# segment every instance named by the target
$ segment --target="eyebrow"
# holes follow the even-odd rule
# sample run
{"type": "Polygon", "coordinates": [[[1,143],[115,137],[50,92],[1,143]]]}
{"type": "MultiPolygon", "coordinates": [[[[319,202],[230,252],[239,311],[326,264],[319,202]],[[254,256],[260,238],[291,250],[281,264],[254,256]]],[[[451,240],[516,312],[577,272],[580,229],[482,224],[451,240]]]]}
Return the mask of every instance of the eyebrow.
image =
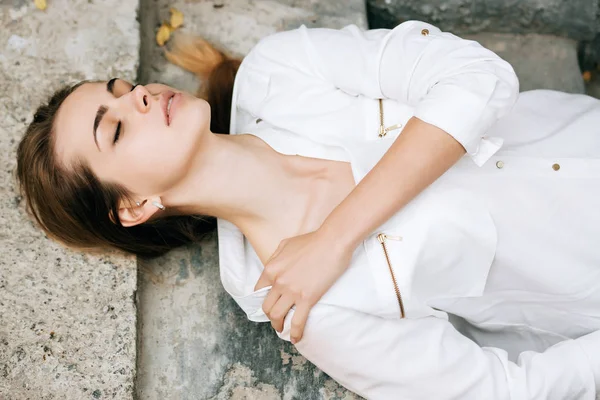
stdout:
{"type": "MultiPolygon", "coordinates": [[[[93,133],[94,141],[99,151],[101,151],[98,143],[97,136],[97,130],[100,124],[102,119],[108,110],[108,107],[104,105],[100,105],[98,109],[94,120],[93,129],[93,133]]],[[[112,78],[107,82],[106,89],[110,94],[114,95],[114,85],[117,78],[112,78]]]]}

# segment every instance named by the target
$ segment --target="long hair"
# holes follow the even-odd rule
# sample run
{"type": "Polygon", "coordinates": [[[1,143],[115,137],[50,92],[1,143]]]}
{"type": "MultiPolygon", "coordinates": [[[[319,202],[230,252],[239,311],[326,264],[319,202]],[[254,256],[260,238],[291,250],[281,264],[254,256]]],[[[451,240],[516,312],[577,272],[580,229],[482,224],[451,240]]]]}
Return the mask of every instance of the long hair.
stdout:
{"type": "MultiPolygon", "coordinates": [[[[174,216],[166,217],[132,227],[123,227],[118,216],[118,207],[121,201],[131,201],[127,189],[119,185],[100,181],[85,163],[79,163],[68,169],[58,162],[55,152],[55,121],[58,110],[70,94],[87,81],[83,81],[55,92],[46,103],[39,106],[18,147],[17,154],[17,177],[20,190],[26,202],[26,209],[47,235],[69,247],[84,250],[114,248],[143,257],[159,256],[176,247],[199,240],[216,228],[216,218],[209,216],[174,216]]],[[[203,84],[198,95],[208,101],[211,107],[211,128],[213,132],[228,133],[234,78],[241,61],[228,57],[204,40],[198,37],[177,35],[174,40],[173,50],[166,53],[166,57],[175,64],[196,74],[203,84]]]]}

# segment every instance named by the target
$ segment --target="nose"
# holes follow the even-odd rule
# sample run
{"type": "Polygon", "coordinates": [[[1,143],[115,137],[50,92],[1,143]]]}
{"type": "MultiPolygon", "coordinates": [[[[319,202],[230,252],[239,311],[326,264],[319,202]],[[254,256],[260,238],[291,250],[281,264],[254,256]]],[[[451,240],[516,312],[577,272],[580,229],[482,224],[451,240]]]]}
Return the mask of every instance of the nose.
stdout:
{"type": "Polygon", "coordinates": [[[138,85],[134,88],[133,93],[134,103],[137,110],[142,113],[146,113],[150,108],[150,101],[152,96],[146,88],[142,85],[138,85]]]}

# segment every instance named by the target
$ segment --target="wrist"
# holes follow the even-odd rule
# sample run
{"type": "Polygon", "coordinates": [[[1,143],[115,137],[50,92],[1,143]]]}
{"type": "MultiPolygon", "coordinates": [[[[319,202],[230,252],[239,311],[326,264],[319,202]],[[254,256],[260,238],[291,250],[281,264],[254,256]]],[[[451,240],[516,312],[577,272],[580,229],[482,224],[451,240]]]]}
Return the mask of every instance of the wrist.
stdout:
{"type": "Polygon", "coordinates": [[[340,229],[339,225],[336,225],[326,219],[318,229],[317,234],[325,241],[332,244],[336,249],[343,252],[347,251],[352,252],[357,247],[361,240],[355,236],[351,230],[347,229],[340,229]]]}

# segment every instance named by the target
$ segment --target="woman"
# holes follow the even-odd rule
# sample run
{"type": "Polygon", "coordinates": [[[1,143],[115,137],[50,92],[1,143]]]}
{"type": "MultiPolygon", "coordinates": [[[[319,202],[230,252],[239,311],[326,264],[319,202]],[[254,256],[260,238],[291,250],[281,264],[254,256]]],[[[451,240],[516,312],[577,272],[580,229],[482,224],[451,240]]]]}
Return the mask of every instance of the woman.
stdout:
{"type": "Polygon", "coordinates": [[[600,215],[596,200],[600,194],[600,138],[593,130],[600,120],[600,101],[587,96],[540,90],[518,94],[518,82],[511,66],[489,50],[420,21],[408,21],[391,30],[362,31],[353,25],[340,30],[302,28],[265,37],[238,65],[203,42],[189,42],[168,56],[172,61],[207,78],[206,101],[158,84],[133,86],[121,80],[86,83],[59,92],[39,110],[19,147],[18,175],[31,212],[47,233],[70,247],[114,247],[143,256],[157,255],[195,239],[215,221],[218,225],[220,266],[223,285],[253,321],[270,321],[282,339],[294,341],[302,354],[349,389],[373,399],[594,399],[600,383],[600,251],[595,244],[600,235],[600,215]]]}

